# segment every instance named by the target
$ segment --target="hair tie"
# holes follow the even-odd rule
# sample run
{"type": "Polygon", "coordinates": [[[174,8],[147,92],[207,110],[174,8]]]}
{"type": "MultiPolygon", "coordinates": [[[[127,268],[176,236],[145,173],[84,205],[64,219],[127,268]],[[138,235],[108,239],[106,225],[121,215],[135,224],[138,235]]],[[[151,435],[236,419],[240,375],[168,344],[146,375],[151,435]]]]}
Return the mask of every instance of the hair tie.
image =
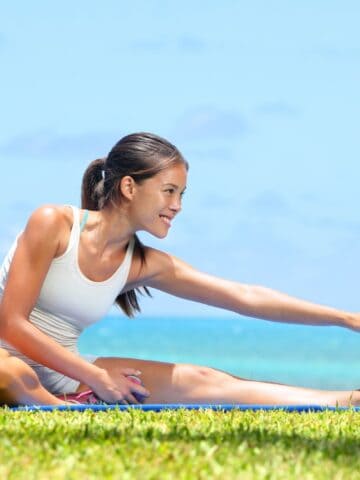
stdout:
{"type": "Polygon", "coordinates": [[[105,171],[103,168],[101,171],[102,179],[105,180],[105,171]]]}

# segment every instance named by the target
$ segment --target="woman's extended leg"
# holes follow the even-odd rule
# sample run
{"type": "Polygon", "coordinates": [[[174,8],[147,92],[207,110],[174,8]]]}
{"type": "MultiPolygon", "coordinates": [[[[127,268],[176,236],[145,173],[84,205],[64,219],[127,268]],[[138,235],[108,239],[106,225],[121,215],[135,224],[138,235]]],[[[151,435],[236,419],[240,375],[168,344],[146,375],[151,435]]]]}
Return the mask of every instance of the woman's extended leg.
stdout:
{"type": "MultiPolygon", "coordinates": [[[[331,391],[310,389],[279,384],[262,382],[243,379],[212,368],[185,364],[179,364],[124,358],[99,358],[95,361],[96,365],[107,370],[114,380],[120,375],[123,368],[135,368],[142,372],[141,378],[145,386],[151,394],[143,403],[187,403],[191,404],[202,403],[210,403],[215,404],[228,403],[289,405],[293,404],[312,404],[334,406],[360,405],[360,391],[331,391]]],[[[78,391],[87,389],[87,385],[80,385],[78,391]]]]}
{"type": "Polygon", "coordinates": [[[53,405],[64,404],[64,402],[58,399],[48,392],[40,383],[36,374],[26,363],[15,357],[10,356],[6,350],[0,348],[0,405],[35,404],[48,404],[53,405]]]}

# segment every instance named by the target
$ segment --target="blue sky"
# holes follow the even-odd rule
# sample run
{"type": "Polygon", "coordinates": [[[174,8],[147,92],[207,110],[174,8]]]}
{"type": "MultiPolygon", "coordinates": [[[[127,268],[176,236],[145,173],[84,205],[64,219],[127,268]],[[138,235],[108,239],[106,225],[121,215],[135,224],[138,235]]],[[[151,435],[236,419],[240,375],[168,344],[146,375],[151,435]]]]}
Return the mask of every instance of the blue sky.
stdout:
{"type": "MultiPolygon", "coordinates": [[[[150,131],[166,137],[178,146],[190,163],[190,175],[183,211],[163,242],[143,235],[144,242],[173,253],[202,270],[246,283],[261,284],[341,308],[358,309],[360,247],[359,191],[359,112],[360,42],[358,30],[359,4],[354,1],[222,1],[176,2],[154,1],[87,1],[52,3],[41,0],[29,3],[17,1],[0,5],[0,53],[1,75],[0,159],[2,175],[0,203],[0,256],[4,255],[17,231],[21,229],[32,208],[45,203],[78,203],[81,174],[90,160],[104,155],[122,135],[136,131],[150,131]]],[[[155,299],[143,302],[145,314],[217,315],[219,311],[155,293],[155,299]]]]}

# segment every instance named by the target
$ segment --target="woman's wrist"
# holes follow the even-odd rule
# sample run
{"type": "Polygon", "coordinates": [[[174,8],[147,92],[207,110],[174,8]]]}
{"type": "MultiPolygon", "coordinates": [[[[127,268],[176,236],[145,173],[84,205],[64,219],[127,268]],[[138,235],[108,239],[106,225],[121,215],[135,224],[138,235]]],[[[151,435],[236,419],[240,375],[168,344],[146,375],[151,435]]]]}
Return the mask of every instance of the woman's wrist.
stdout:
{"type": "Polygon", "coordinates": [[[101,381],[101,380],[106,374],[106,370],[103,369],[93,364],[88,363],[86,369],[83,373],[81,380],[84,383],[89,386],[91,386],[98,381],[102,382],[101,381]]]}
{"type": "Polygon", "coordinates": [[[359,331],[360,329],[360,314],[356,313],[345,312],[344,314],[343,323],[342,322],[341,326],[357,331],[359,331]]]}

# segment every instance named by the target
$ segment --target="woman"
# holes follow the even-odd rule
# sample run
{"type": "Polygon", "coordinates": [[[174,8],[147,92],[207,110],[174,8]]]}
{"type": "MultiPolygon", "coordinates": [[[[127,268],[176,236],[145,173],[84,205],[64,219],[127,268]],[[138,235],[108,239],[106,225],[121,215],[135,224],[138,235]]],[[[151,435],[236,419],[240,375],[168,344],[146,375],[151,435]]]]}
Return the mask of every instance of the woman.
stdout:
{"type": "Polygon", "coordinates": [[[106,158],[93,161],[84,174],[82,190],[82,210],[69,206],[43,206],[32,214],[24,231],[19,235],[4,262],[1,272],[0,336],[3,340],[2,345],[11,355],[22,360],[33,368],[45,388],[53,394],[62,395],[89,389],[101,400],[111,403],[230,403],[347,405],[360,405],[360,393],[356,391],[323,391],[242,379],[215,369],[187,364],[176,364],[125,358],[83,358],[77,353],[76,342],[82,330],[102,317],[115,301],[129,317],[139,309],[136,291],[150,287],[181,297],[230,310],[240,314],[284,322],[318,325],[335,325],[359,329],[360,316],[305,302],[262,287],[243,285],[201,273],[173,256],[141,244],[136,235],[137,231],[144,230],[159,238],[166,236],[174,218],[181,210],[181,199],[186,187],[188,165],[176,147],[160,137],[147,133],[127,135],[117,143],[106,158]],[[143,384],[138,380],[140,371],[143,384]]]}

